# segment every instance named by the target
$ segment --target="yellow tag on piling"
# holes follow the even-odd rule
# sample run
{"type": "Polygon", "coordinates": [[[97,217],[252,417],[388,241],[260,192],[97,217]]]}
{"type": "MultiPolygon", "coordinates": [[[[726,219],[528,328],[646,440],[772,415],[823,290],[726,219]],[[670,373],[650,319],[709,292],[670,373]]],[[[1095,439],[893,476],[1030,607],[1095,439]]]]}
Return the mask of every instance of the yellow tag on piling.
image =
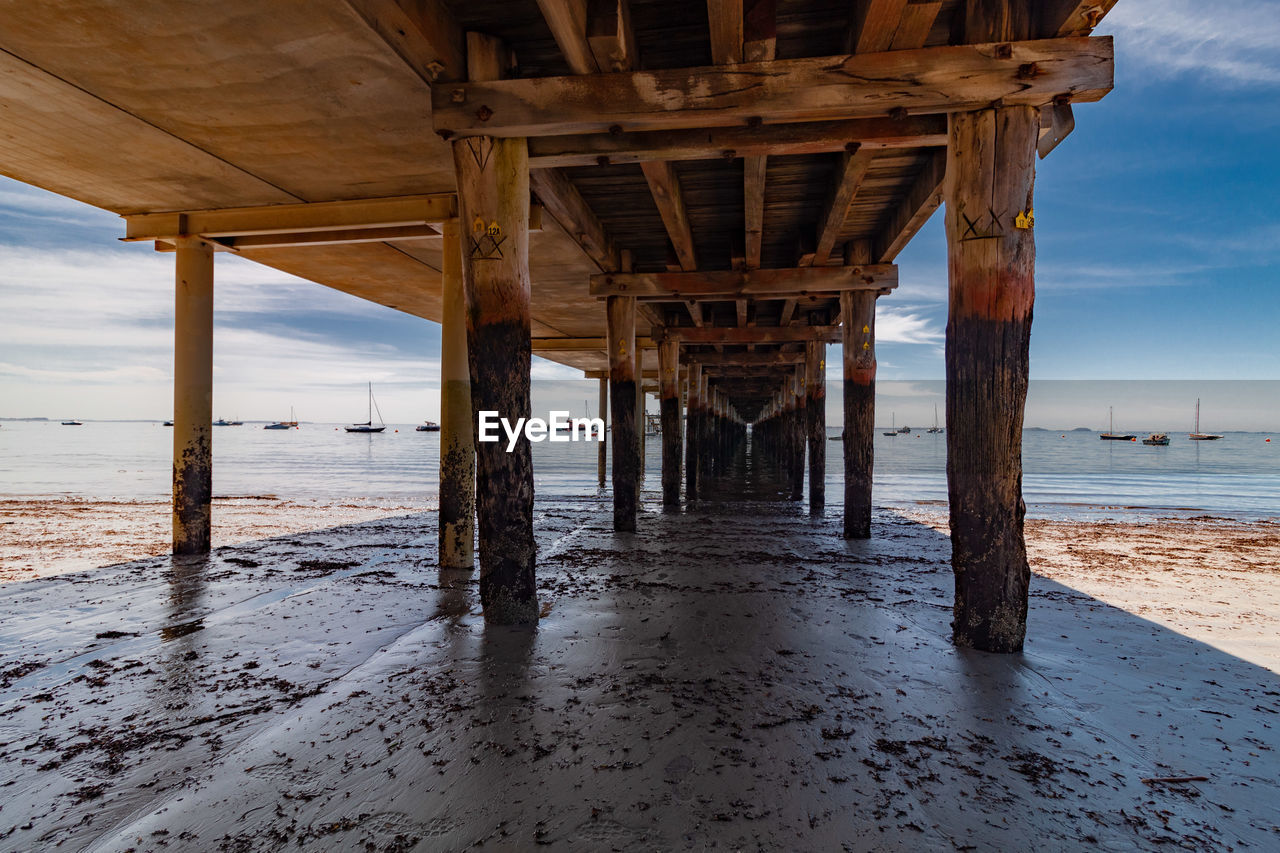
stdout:
{"type": "Polygon", "coordinates": [[[864,342],[863,347],[864,351],[870,349],[870,343],[868,342],[864,342]]]}
{"type": "Polygon", "coordinates": [[[496,220],[490,222],[486,232],[488,236],[496,238],[502,235],[502,231],[496,220]]]}
{"type": "Polygon", "coordinates": [[[482,217],[477,216],[473,222],[472,230],[475,235],[482,235],[485,231],[485,223],[482,217]]]}
{"type": "Polygon", "coordinates": [[[1029,210],[1018,214],[1015,219],[1015,228],[1025,230],[1031,229],[1034,225],[1034,209],[1029,210]]]}
{"type": "Polygon", "coordinates": [[[869,334],[870,332],[869,326],[864,324],[862,331],[863,334],[869,334]]]}

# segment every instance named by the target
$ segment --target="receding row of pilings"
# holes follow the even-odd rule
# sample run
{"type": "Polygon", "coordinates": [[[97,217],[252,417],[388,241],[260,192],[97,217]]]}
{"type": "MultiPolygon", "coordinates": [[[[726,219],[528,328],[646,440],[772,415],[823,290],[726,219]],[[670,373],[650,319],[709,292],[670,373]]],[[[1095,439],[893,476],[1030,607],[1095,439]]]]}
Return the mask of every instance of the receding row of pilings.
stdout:
{"type": "MultiPolygon", "coordinates": [[[[1032,106],[1004,104],[950,115],[944,190],[950,287],[946,348],[947,469],[955,590],[953,637],[956,644],[994,651],[1018,651],[1024,641],[1029,575],[1024,540],[1020,450],[1034,286],[1033,185],[1040,112],[1032,106]]],[[[471,495],[479,546],[480,594],[487,620],[522,623],[538,619],[533,522],[534,486],[530,443],[522,438],[509,453],[504,443],[472,441],[476,477],[469,478],[465,431],[475,424],[478,410],[492,410],[513,421],[530,415],[531,289],[528,263],[530,186],[527,139],[472,136],[453,140],[459,227],[446,229],[444,254],[461,253],[460,277],[446,266],[444,377],[451,411],[442,424],[446,460],[441,475],[441,565],[467,568],[472,537],[471,495]],[[467,370],[461,368],[459,313],[465,316],[467,370]],[[472,415],[465,427],[453,414],[460,409],[472,415]]],[[[213,244],[194,236],[181,234],[176,241],[176,290],[173,503],[173,546],[176,553],[208,552],[210,540],[213,244]]],[[[874,295],[841,294],[844,369],[845,535],[869,535],[874,366],[872,344],[874,295]]],[[[640,468],[639,373],[636,368],[635,297],[607,297],[615,527],[635,529],[640,468]]],[[[803,489],[804,458],[808,459],[811,507],[822,507],[825,452],[825,361],[822,343],[806,344],[803,387],[785,376],[765,418],[753,419],[790,472],[793,497],[803,489]]],[[[692,360],[686,372],[685,498],[697,498],[705,475],[726,458],[725,435],[740,440],[744,420],[718,396],[692,360]]],[[[1024,40],[1030,36],[1025,16],[966,16],[964,43],[979,44],[1024,40]]],[[[468,33],[467,70],[471,81],[496,79],[506,70],[509,54],[495,38],[468,33]]],[[[664,465],[664,501],[674,497],[679,468],[664,465]]],[[[669,392],[664,398],[664,418],[679,420],[669,392]]],[[[673,429],[664,439],[664,453],[680,450],[673,429]]]]}

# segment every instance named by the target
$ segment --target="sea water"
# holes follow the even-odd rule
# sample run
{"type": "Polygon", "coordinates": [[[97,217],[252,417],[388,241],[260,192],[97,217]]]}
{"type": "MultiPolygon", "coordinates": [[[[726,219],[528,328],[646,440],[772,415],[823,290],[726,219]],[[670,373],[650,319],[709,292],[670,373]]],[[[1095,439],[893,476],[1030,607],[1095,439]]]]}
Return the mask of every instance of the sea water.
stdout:
{"type": "MultiPolygon", "coordinates": [[[[1185,434],[1171,434],[1169,447],[1099,440],[1097,432],[1027,430],[1023,439],[1024,495],[1030,516],[1073,518],[1198,512],[1246,517],[1280,517],[1280,436],[1237,431],[1211,442],[1188,441],[1185,434]]],[[[440,433],[418,432],[409,424],[390,424],[382,434],[348,434],[337,424],[303,423],[297,430],[263,431],[261,423],[213,428],[214,496],[268,496],[314,502],[361,500],[435,503],[440,433]]],[[[64,426],[55,421],[8,421],[0,425],[0,498],[73,497],[94,499],[165,500],[170,492],[172,430],[156,422],[85,422],[83,426],[64,426]]],[[[887,437],[878,428],[875,439],[874,503],[894,508],[946,503],[946,435],[919,431],[887,437]]],[[[536,494],[552,496],[589,495],[597,491],[597,444],[593,442],[533,443],[536,494]]],[[[837,512],[844,492],[841,442],[827,442],[827,511],[837,512]]],[[[646,501],[656,501],[660,490],[661,436],[649,435],[646,441],[646,501]]]]}

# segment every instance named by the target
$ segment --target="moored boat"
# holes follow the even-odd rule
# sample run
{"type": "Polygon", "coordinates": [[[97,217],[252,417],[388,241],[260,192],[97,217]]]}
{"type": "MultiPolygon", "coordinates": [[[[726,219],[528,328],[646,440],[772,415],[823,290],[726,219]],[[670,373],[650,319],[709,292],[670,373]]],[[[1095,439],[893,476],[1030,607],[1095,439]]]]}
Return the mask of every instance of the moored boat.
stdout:
{"type": "Polygon", "coordinates": [[[1200,433],[1200,399],[1197,397],[1195,412],[1195,420],[1194,431],[1188,435],[1188,440],[1199,441],[1209,441],[1221,439],[1223,435],[1217,434],[1200,433]]]}
{"type": "Polygon", "coordinates": [[[379,409],[379,422],[376,426],[372,420],[372,415],[377,407],[372,392],[371,383],[369,383],[368,390],[368,414],[369,420],[363,423],[358,423],[349,425],[344,428],[347,433],[362,433],[367,434],[384,432],[385,428],[379,409]]]}
{"type": "Polygon", "coordinates": [[[266,425],[262,429],[269,430],[282,430],[295,429],[299,426],[294,416],[293,408],[291,407],[290,419],[286,421],[277,422],[266,425]]]}
{"type": "Polygon", "coordinates": [[[1169,445],[1170,440],[1167,434],[1161,433],[1151,433],[1148,437],[1143,439],[1142,442],[1144,445],[1159,446],[1164,446],[1169,445]]]}
{"type": "Polygon", "coordinates": [[[75,420],[65,420],[61,422],[61,425],[76,426],[83,425],[82,422],[75,420]]]}
{"type": "Polygon", "coordinates": [[[1136,434],[1118,434],[1114,432],[1114,423],[1113,408],[1109,406],[1109,431],[1100,435],[1100,440],[1119,441],[1133,441],[1137,438],[1136,434]]]}
{"type": "Polygon", "coordinates": [[[416,431],[423,432],[440,432],[440,425],[434,421],[426,420],[424,423],[416,426],[416,431]]]}

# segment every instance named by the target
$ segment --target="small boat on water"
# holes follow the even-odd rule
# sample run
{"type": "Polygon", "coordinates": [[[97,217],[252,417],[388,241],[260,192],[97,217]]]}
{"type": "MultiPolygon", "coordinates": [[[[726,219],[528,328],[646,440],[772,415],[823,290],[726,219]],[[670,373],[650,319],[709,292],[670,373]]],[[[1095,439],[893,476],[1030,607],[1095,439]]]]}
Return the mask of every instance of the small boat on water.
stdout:
{"type": "Polygon", "coordinates": [[[1157,446],[1167,446],[1170,442],[1168,435],[1163,433],[1151,433],[1148,437],[1143,439],[1142,442],[1144,445],[1157,446]]]}
{"type": "Polygon", "coordinates": [[[213,426],[236,426],[243,425],[243,421],[237,420],[233,420],[229,421],[225,419],[221,418],[213,422],[213,426]]]}
{"type": "Polygon", "coordinates": [[[1217,434],[1208,434],[1200,432],[1200,399],[1197,397],[1195,412],[1195,422],[1194,431],[1188,435],[1188,440],[1199,441],[1209,441],[1221,439],[1223,435],[1217,434]]]}
{"type": "Polygon", "coordinates": [[[896,431],[900,434],[910,434],[912,429],[908,426],[904,426],[896,431]]]}
{"type": "Polygon", "coordinates": [[[934,434],[938,434],[943,432],[943,428],[938,425],[938,420],[937,407],[935,403],[934,410],[935,408],[935,423],[933,427],[926,430],[927,433],[934,434]]]}
{"type": "Polygon", "coordinates": [[[171,420],[165,420],[162,425],[165,427],[173,427],[175,423],[171,420]]]}
{"type": "Polygon", "coordinates": [[[889,437],[896,437],[900,432],[896,427],[896,413],[891,413],[891,430],[883,433],[884,436],[889,437]]]}
{"type": "Polygon", "coordinates": [[[1113,407],[1109,407],[1109,431],[1100,435],[1100,440],[1119,441],[1133,441],[1137,438],[1136,434],[1118,434],[1114,432],[1114,426],[1113,407]]]}
{"type": "Polygon", "coordinates": [[[65,420],[61,422],[61,425],[76,426],[83,425],[82,422],[75,420],[65,420]]]}
{"type": "Polygon", "coordinates": [[[298,423],[294,417],[294,412],[292,407],[289,421],[276,422],[271,424],[265,425],[262,429],[269,430],[282,430],[295,429],[298,427],[298,423]]]}
{"type": "Polygon", "coordinates": [[[372,418],[372,414],[377,408],[372,392],[371,383],[369,383],[368,392],[368,414],[369,420],[363,423],[352,424],[344,428],[347,433],[361,433],[365,434],[380,433],[385,430],[385,424],[378,409],[379,421],[378,425],[374,425],[372,418]]]}
{"type": "Polygon", "coordinates": [[[416,431],[421,432],[440,432],[440,426],[437,422],[426,420],[424,423],[416,426],[416,431]]]}

